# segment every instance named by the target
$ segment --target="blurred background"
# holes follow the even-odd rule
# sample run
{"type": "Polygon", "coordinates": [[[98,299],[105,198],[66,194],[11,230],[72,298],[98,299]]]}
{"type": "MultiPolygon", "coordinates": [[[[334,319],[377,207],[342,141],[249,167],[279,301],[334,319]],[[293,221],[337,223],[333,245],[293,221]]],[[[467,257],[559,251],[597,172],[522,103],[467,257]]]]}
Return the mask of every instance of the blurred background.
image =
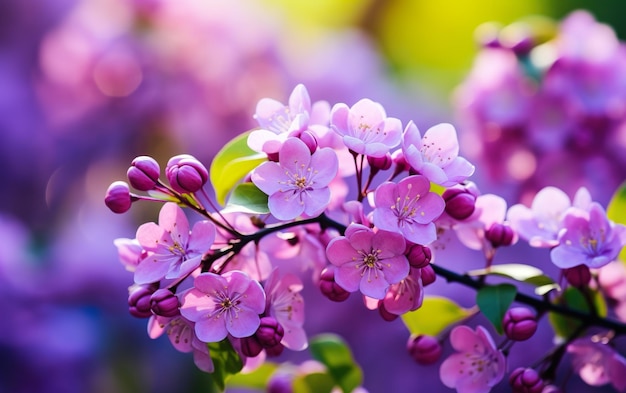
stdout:
{"type": "MultiPolygon", "coordinates": [[[[195,369],[191,357],[175,351],[166,339],[151,340],[146,333],[146,322],[128,315],[127,290],[133,279],[119,262],[112,239],[133,236],[139,223],[155,220],[158,206],[136,204],[127,215],[114,215],[103,204],[104,191],[113,180],[123,180],[129,163],[136,155],[152,155],[163,165],[171,155],[191,153],[209,166],[211,158],[230,138],[255,126],[252,116],[257,100],[268,96],[284,102],[295,85],[305,83],[313,101],[346,102],[349,106],[365,96],[383,104],[390,116],[413,121],[423,130],[440,121],[455,123],[462,142],[461,153],[477,163],[476,181],[483,192],[503,194],[511,206],[548,183],[565,187],[570,194],[580,185],[591,187],[593,198],[605,204],[623,177],[623,169],[612,167],[611,157],[624,158],[625,139],[616,131],[605,138],[619,142],[609,152],[596,148],[583,164],[567,153],[569,144],[554,143],[553,150],[517,149],[525,143],[516,132],[505,145],[481,133],[500,116],[516,117],[505,110],[486,120],[475,113],[477,98],[470,97],[499,75],[476,83],[470,72],[486,65],[477,62],[478,53],[493,45],[484,22],[496,22],[503,28],[521,20],[532,21],[532,33],[512,38],[522,47],[508,48],[525,58],[525,37],[547,40],[554,35],[560,20],[578,8],[586,8],[598,21],[610,25],[618,39],[626,36],[623,1],[526,0],[522,2],[442,0],[347,0],[341,1],[239,0],[1,0],[0,7],[0,235],[0,305],[4,319],[0,327],[0,393],[41,392],[201,392],[207,377],[195,369]],[[571,172],[555,172],[555,162],[574,162],[571,172]],[[515,160],[491,155],[489,149],[506,152],[515,160]],[[533,177],[541,168],[548,168],[551,177],[533,177]],[[553,161],[544,163],[542,154],[550,155],[553,161]]],[[[364,386],[371,391],[413,391],[410,386],[441,388],[436,369],[417,366],[403,349],[408,335],[400,321],[387,323],[353,299],[334,308],[325,321],[312,312],[304,327],[311,331],[336,331],[347,337],[365,373],[364,386]],[[383,350],[398,357],[384,362],[376,354],[383,350]],[[363,330],[347,322],[345,315],[361,320],[363,330]]],[[[619,115],[603,116],[593,113],[584,120],[618,129],[619,115]]],[[[450,258],[462,258],[451,250],[450,258]]]]}

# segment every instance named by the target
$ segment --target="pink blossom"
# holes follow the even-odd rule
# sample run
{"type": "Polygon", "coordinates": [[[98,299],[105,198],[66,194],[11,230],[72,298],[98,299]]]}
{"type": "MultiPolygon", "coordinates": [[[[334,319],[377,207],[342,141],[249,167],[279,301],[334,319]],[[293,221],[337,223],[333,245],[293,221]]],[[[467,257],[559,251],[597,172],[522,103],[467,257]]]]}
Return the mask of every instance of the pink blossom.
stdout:
{"type": "Polygon", "coordinates": [[[394,315],[401,315],[407,312],[417,310],[422,304],[424,296],[423,285],[421,277],[421,273],[422,269],[410,267],[410,272],[406,278],[395,284],[391,285],[382,301],[385,310],[394,315]]]}
{"type": "Polygon", "coordinates": [[[331,111],[331,128],[343,137],[344,144],[351,150],[360,154],[376,157],[382,157],[399,144],[403,127],[399,119],[387,117],[383,106],[369,99],[362,99],[350,108],[345,104],[341,103],[334,106],[331,111]]]}
{"type": "Polygon", "coordinates": [[[144,250],[136,239],[123,238],[119,238],[114,240],[114,244],[118,250],[118,254],[120,261],[125,267],[129,272],[134,272],[137,266],[145,256],[144,250]]]}
{"type": "Polygon", "coordinates": [[[291,273],[280,277],[277,269],[275,269],[270,276],[265,284],[265,289],[267,301],[267,314],[275,318],[284,330],[284,335],[281,342],[284,346],[293,350],[304,350],[308,345],[306,333],[303,328],[304,318],[304,300],[300,292],[303,288],[303,284],[299,278],[291,273]]]}
{"type": "Polygon", "coordinates": [[[189,228],[189,223],[183,210],[175,203],[170,202],[163,205],[159,215],[159,224],[151,223],[143,224],[138,228],[136,238],[148,255],[136,266],[134,278],[136,284],[145,284],[159,281],[163,279],[175,279],[185,276],[200,266],[202,255],[209,250],[215,239],[215,225],[208,221],[199,221],[193,227],[190,233],[189,228]]]}
{"type": "Polygon", "coordinates": [[[455,128],[450,124],[444,123],[435,125],[427,130],[423,137],[415,124],[411,121],[405,129],[402,139],[402,150],[406,160],[414,170],[425,176],[432,182],[447,187],[461,183],[473,174],[476,168],[464,158],[459,156],[459,146],[455,128]]]}
{"type": "Polygon", "coordinates": [[[247,337],[255,333],[260,323],[259,314],[264,312],[266,299],[264,290],[259,283],[241,271],[231,271],[221,275],[210,273],[202,273],[194,279],[194,287],[184,294],[180,311],[184,317],[195,323],[195,333],[202,342],[217,342],[223,340],[229,334],[236,338],[247,337]]]}
{"type": "Polygon", "coordinates": [[[600,386],[611,383],[615,389],[621,392],[626,391],[626,359],[616,352],[607,342],[603,337],[598,337],[594,336],[590,338],[580,338],[568,345],[567,351],[573,355],[572,361],[574,369],[579,375],[583,381],[592,386],[600,386]]]}
{"type": "Polygon", "coordinates": [[[281,220],[291,220],[303,214],[314,216],[321,214],[331,201],[331,193],[328,185],[336,177],[338,162],[335,152],[329,148],[321,148],[312,154],[304,142],[297,138],[288,138],[279,151],[279,163],[269,161],[262,164],[252,172],[251,180],[260,190],[269,195],[268,206],[272,215],[281,220]]]}
{"type": "Polygon", "coordinates": [[[464,325],[453,328],[450,337],[451,345],[457,352],[446,359],[440,366],[440,377],[444,385],[451,388],[455,388],[459,393],[487,393],[503,378],[505,370],[505,358],[501,351],[497,349],[495,343],[486,329],[478,325],[475,331],[464,325]]]}
{"type": "Polygon", "coordinates": [[[439,217],[444,210],[446,204],[441,197],[435,193],[430,191],[430,183],[426,177],[419,175],[405,177],[399,183],[385,182],[376,189],[374,196],[375,209],[373,213],[373,220],[376,227],[388,231],[399,232],[408,240],[414,243],[424,245],[431,243],[436,239],[436,229],[433,221],[439,217]]]}
{"type": "Polygon", "coordinates": [[[331,240],[326,249],[327,257],[332,264],[338,267],[335,272],[335,282],[349,292],[354,292],[359,290],[365,295],[375,299],[383,299],[390,285],[397,283],[406,278],[409,273],[409,262],[404,254],[405,246],[404,237],[398,233],[381,230],[375,232],[371,229],[362,225],[354,223],[348,226],[344,236],[340,236],[331,240]]]}

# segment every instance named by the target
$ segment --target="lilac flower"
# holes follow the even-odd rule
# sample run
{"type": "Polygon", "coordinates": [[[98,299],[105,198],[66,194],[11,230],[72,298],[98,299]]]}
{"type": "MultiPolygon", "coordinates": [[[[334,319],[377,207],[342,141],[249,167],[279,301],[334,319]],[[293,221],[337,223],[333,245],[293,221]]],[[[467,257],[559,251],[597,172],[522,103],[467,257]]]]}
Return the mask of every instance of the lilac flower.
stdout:
{"type": "Polygon", "coordinates": [[[581,338],[574,341],[567,346],[567,351],[573,355],[572,361],[574,369],[579,375],[583,381],[592,386],[602,386],[611,383],[615,389],[621,392],[626,391],[626,359],[618,353],[601,337],[594,337],[588,338],[581,338]]]}
{"type": "Polygon", "coordinates": [[[626,241],[626,227],[620,224],[615,224],[608,219],[602,206],[594,202],[588,212],[580,210],[573,210],[565,216],[562,229],[559,235],[559,245],[552,249],[550,254],[552,262],[560,268],[564,269],[584,264],[591,268],[599,268],[616,259],[626,241]]]}
{"type": "Polygon", "coordinates": [[[419,175],[415,175],[404,178],[399,183],[386,182],[377,187],[374,195],[375,209],[373,213],[373,220],[376,227],[389,231],[399,232],[408,240],[416,244],[427,245],[436,239],[436,228],[433,222],[444,211],[445,203],[441,197],[435,193],[430,191],[430,183],[426,177],[419,175]]]}
{"type": "Polygon", "coordinates": [[[459,353],[451,355],[440,366],[440,377],[444,385],[450,388],[455,388],[460,393],[487,393],[503,378],[505,370],[505,358],[501,351],[497,349],[493,340],[486,329],[478,325],[475,331],[464,325],[453,328],[450,337],[451,346],[459,353]]]}
{"type": "Polygon", "coordinates": [[[184,294],[182,299],[181,314],[186,318],[195,323],[195,333],[202,342],[217,342],[223,340],[229,334],[237,338],[247,337],[255,333],[260,323],[259,314],[263,313],[265,309],[266,297],[262,287],[256,280],[252,280],[247,274],[239,271],[231,271],[221,275],[210,273],[202,273],[194,279],[194,287],[184,294]]]}
{"type": "Polygon", "coordinates": [[[277,268],[275,269],[265,283],[265,288],[267,303],[267,314],[275,318],[284,330],[284,335],[281,342],[284,346],[293,350],[304,350],[308,345],[306,334],[302,326],[304,322],[304,300],[300,292],[303,288],[301,280],[293,274],[289,274],[279,277],[277,268]]]}
{"type": "Polygon", "coordinates": [[[411,267],[410,272],[407,277],[397,283],[391,285],[382,301],[385,310],[394,315],[401,315],[407,312],[416,310],[421,307],[424,296],[423,285],[421,277],[422,268],[415,268],[411,267]]]}
{"type": "Polygon", "coordinates": [[[312,154],[304,142],[297,138],[288,138],[279,151],[279,163],[273,162],[264,162],[252,172],[251,180],[260,190],[269,195],[268,206],[272,215],[281,220],[291,220],[303,214],[314,216],[321,214],[330,202],[331,194],[328,185],[334,178],[337,172],[338,162],[335,152],[329,148],[322,148],[312,154]]]}
{"type": "Polygon", "coordinates": [[[459,146],[455,128],[450,124],[444,123],[435,125],[427,130],[423,137],[414,123],[410,122],[405,129],[402,139],[402,149],[406,160],[414,170],[425,176],[432,182],[447,187],[461,183],[473,174],[475,169],[465,158],[458,156],[459,146]]]}
{"type": "Polygon", "coordinates": [[[335,282],[351,293],[359,290],[366,296],[376,299],[383,299],[390,285],[397,283],[406,278],[409,273],[409,262],[404,254],[405,246],[404,237],[398,233],[381,230],[375,232],[370,228],[357,224],[350,224],[347,229],[344,236],[340,236],[331,240],[326,249],[327,257],[332,264],[338,267],[335,272],[335,282]]]}
{"type": "MultiPolygon", "coordinates": [[[[483,250],[486,255],[491,255],[493,251],[493,247],[492,242],[487,239],[487,234],[491,228],[500,225],[509,225],[505,220],[507,208],[506,202],[502,197],[492,194],[485,194],[477,197],[476,201],[474,214],[468,219],[455,225],[454,228],[456,234],[459,239],[466,247],[476,250],[483,250]]],[[[513,233],[512,243],[517,242],[517,235],[513,233]]]]}
{"type": "Polygon", "coordinates": [[[163,205],[159,215],[159,224],[147,223],[140,226],[137,231],[137,240],[147,253],[146,257],[136,266],[134,278],[136,284],[145,284],[159,281],[163,279],[174,279],[182,277],[200,266],[202,255],[210,249],[215,238],[215,225],[208,221],[198,221],[190,233],[189,224],[184,212],[179,206],[171,202],[163,205]]]}
{"type": "Polygon", "coordinates": [[[357,153],[374,157],[384,157],[388,152],[399,144],[402,131],[400,119],[387,117],[384,108],[380,104],[367,99],[362,99],[350,108],[345,104],[341,103],[334,106],[331,111],[331,128],[343,137],[345,145],[351,150],[357,153]]]}

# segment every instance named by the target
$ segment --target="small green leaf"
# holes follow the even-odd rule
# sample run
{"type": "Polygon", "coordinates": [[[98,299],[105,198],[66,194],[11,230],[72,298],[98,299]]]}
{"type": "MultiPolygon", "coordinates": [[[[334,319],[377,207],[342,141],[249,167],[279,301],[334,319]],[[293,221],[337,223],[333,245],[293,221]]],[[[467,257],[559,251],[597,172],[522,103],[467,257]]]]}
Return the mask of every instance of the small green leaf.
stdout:
{"type": "Polygon", "coordinates": [[[248,373],[240,373],[233,375],[228,379],[227,384],[228,387],[236,387],[263,390],[265,389],[270,378],[279,366],[275,363],[269,362],[265,362],[253,371],[248,373]]]}
{"type": "MultiPolygon", "coordinates": [[[[626,225],[626,182],[623,182],[617,190],[612,197],[607,209],[607,217],[613,222],[621,224],[626,225]]],[[[619,259],[626,264],[626,247],[622,249],[619,255],[619,259]]]]}
{"type": "Polygon", "coordinates": [[[363,376],[361,368],[355,363],[351,352],[349,348],[342,338],[333,334],[321,334],[314,337],[310,342],[310,350],[314,358],[324,364],[327,368],[329,374],[333,379],[336,385],[340,387],[344,393],[349,393],[362,384],[363,376]]]}
{"type": "Polygon", "coordinates": [[[473,270],[467,273],[468,275],[473,276],[496,275],[508,278],[516,281],[523,282],[536,286],[541,286],[554,283],[552,279],[544,274],[543,271],[533,266],[522,264],[511,263],[511,264],[492,265],[490,268],[473,270]]]}
{"type": "Polygon", "coordinates": [[[239,356],[227,338],[219,342],[208,343],[209,352],[214,366],[214,371],[211,375],[214,382],[221,391],[225,391],[226,380],[231,376],[238,373],[243,368],[243,364],[239,356]]]}
{"type": "Polygon", "coordinates": [[[237,212],[255,214],[266,214],[270,212],[268,206],[268,196],[252,183],[243,183],[236,186],[232,192],[225,207],[221,213],[237,212]]]}
{"type": "Polygon", "coordinates": [[[293,393],[330,393],[335,386],[335,382],[332,376],[326,373],[311,373],[309,374],[299,375],[294,380],[292,388],[293,388],[293,393]]]}
{"type": "Polygon", "coordinates": [[[447,327],[468,317],[474,313],[471,310],[463,308],[448,298],[436,296],[426,296],[423,301],[422,305],[419,309],[403,314],[401,318],[411,334],[421,334],[433,336],[437,335],[447,327]]]}
{"type": "MultiPolygon", "coordinates": [[[[590,313],[589,303],[583,293],[577,288],[570,286],[562,293],[560,297],[556,299],[556,304],[567,306],[569,308],[585,313],[590,313]]],[[[582,322],[576,318],[565,316],[555,312],[550,312],[548,317],[556,335],[562,338],[566,338],[579,327],[582,322]]],[[[596,291],[589,289],[591,298],[598,315],[604,317],[607,313],[607,307],[602,295],[596,291]]]]}
{"type": "Polygon", "coordinates": [[[246,132],[236,137],[226,144],[216,155],[212,162],[210,169],[210,178],[216,194],[216,199],[221,205],[225,204],[226,198],[235,185],[251,171],[267,159],[266,155],[257,153],[248,147],[247,143],[247,139],[250,132],[246,132]]]}
{"type": "Polygon", "coordinates": [[[517,290],[515,286],[510,284],[500,284],[494,285],[486,286],[477,291],[476,302],[480,310],[494,326],[499,335],[503,333],[502,321],[506,312],[514,300],[517,293],[517,290]]]}

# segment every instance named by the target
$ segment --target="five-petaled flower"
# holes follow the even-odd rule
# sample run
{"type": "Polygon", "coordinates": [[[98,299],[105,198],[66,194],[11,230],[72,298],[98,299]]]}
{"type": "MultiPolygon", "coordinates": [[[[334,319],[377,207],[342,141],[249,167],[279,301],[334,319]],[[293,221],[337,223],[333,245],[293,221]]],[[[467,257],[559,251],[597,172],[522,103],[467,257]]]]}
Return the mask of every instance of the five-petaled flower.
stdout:
{"type": "Polygon", "coordinates": [[[609,344],[606,337],[596,336],[589,338],[579,338],[568,345],[567,351],[573,355],[572,363],[574,369],[579,375],[583,381],[592,386],[601,386],[610,383],[614,386],[616,390],[622,392],[626,390],[626,359],[615,351],[609,344]]]}
{"type": "Polygon", "coordinates": [[[200,266],[203,253],[210,249],[215,239],[215,225],[209,221],[198,221],[189,232],[189,223],[183,210],[174,202],[164,204],[159,214],[159,224],[151,222],[143,224],[138,228],[136,236],[138,242],[147,254],[138,264],[135,269],[134,276],[135,284],[147,284],[159,281],[163,279],[175,279],[185,276],[200,266]]]}
{"type": "Polygon", "coordinates": [[[316,216],[322,213],[330,202],[331,194],[328,184],[335,178],[338,168],[338,160],[335,152],[329,148],[321,148],[312,154],[306,144],[297,138],[288,138],[279,151],[279,163],[269,161],[262,164],[253,171],[251,177],[252,182],[262,191],[269,196],[268,207],[273,216],[281,220],[289,220],[297,217],[304,213],[309,216],[316,216]]]}
{"type": "Polygon", "coordinates": [[[406,278],[409,273],[410,265],[404,253],[405,247],[405,239],[401,234],[382,230],[376,232],[370,228],[355,223],[349,225],[345,232],[345,236],[336,237],[329,242],[326,252],[329,261],[337,267],[335,274],[335,282],[349,292],[360,291],[366,296],[376,299],[383,299],[390,285],[397,283],[406,278]]]}
{"type": "Polygon", "coordinates": [[[481,326],[477,326],[475,331],[467,326],[461,325],[454,328],[450,335],[451,345],[457,352],[446,359],[440,366],[440,377],[444,385],[451,388],[456,388],[458,393],[487,393],[503,378],[505,370],[505,358],[502,352],[498,350],[492,338],[486,329],[481,326]]]}
{"type": "Polygon", "coordinates": [[[195,278],[193,287],[183,295],[182,303],[180,311],[183,316],[191,321],[195,322],[195,333],[202,342],[217,342],[223,340],[229,334],[237,338],[247,337],[255,333],[260,324],[260,314],[264,312],[266,303],[265,293],[259,282],[251,279],[248,275],[240,271],[231,271],[220,275],[213,273],[202,273],[195,278]]]}
{"type": "Polygon", "coordinates": [[[417,244],[426,245],[437,239],[436,228],[433,221],[439,217],[445,208],[445,201],[437,194],[430,191],[430,183],[426,177],[419,175],[413,175],[405,178],[398,183],[386,182],[380,185],[376,190],[374,196],[375,209],[373,213],[373,220],[376,227],[384,230],[401,233],[406,239],[417,244]]]}

